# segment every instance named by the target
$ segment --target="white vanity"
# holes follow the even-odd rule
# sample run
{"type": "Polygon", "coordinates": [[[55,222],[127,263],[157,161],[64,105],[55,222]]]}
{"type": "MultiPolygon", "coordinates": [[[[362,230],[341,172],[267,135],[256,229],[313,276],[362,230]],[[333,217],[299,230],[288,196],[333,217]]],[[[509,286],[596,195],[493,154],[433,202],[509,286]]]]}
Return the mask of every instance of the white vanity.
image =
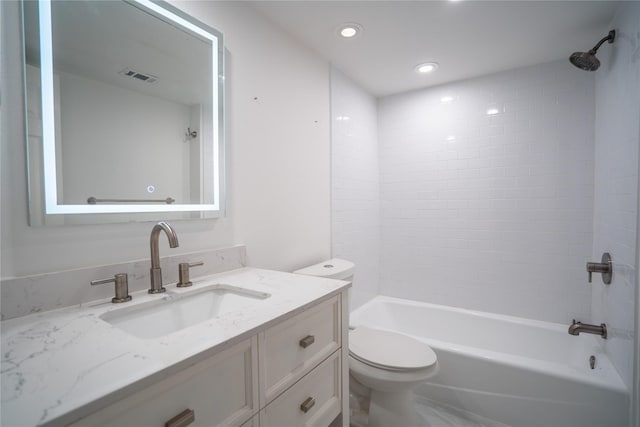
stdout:
{"type": "MultiPolygon", "coordinates": [[[[245,267],[244,248],[235,247],[163,258],[161,271],[157,243],[160,222],[152,230],[150,259],[1,280],[2,350],[0,426],[257,426],[348,425],[348,381],[347,350],[347,282],[245,267]],[[177,288],[174,283],[189,284],[182,267],[200,265],[191,288],[177,288]],[[115,277],[117,292],[108,286],[94,286],[115,277]]],[[[224,48],[222,33],[166,2],[143,0],[67,2],[22,1],[27,117],[26,126],[29,180],[29,222],[31,226],[66,225],[180,219],[218,218],[224,215],[224,48]],[[73,154],[62,161],[62,153],[73,154]]],[[[165,227],[171,248],[178,246],[177,238],[165,227]]]]}
{"type": "Polygon", "coordinates": [[[151,295],[142,290],[132,293],[133,301],[121,304],[112,304],[110,298],[80,305],[2,321],[2,425],[145,426],[305,426],[348,425],[348,369],[343,344],[347,344],[348,320],[347,282],[251,268],[241,268],[193,280],[193,286],[185,289],[167,286],[167,294],[151,295]],[[209,319],[188,320],[194,310],[192,303],[205,304],[215,301],[208,309],[213,311],[209,319]],[[152,317],[159,311],[166,323],[152,317]],[[167,311],[164,307],[180,307],[175,312],[167,311]],[[140,318],[151,324],[141,328],[140,318]]]}

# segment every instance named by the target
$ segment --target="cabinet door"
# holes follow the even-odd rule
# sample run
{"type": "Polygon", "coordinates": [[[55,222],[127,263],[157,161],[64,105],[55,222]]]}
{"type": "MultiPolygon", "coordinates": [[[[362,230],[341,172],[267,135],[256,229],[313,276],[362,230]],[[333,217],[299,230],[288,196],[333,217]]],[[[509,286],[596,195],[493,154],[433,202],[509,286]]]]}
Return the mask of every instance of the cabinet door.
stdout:
{"type": "Polygon", "coordinates": [[[167,422],[173,419],[175,426],[239,426],[251,418],[258,408],[257,377],[257,338],[253,337],[190,367],[143,390],[76,422],[73,426],[109,426],[164,427],[167,422]]]}
{"type": "Polygon", "coordinates": [[[341,351],[338,350],[322,363],[272,402],[260,412],[260,427],[296,427],[311,426],[326,427],[337,417],[341,409],[341,351]]]}
{"type": "Polygon", "coordinates": [[[261,408],[266,405],[340,347],[341,343],[340,310],[340,299],[336,296],[270,328],[260,334],[260,347],[261,357],[260,361],[261,389],[261,408]]]}

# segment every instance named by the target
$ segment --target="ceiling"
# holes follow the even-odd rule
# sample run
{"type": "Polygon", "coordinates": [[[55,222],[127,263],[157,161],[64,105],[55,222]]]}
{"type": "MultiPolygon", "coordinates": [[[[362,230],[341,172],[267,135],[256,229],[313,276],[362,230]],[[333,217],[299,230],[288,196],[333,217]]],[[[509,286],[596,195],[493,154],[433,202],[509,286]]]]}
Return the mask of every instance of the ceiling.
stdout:
{"type": "Polygon", "coordinates": [[[568,58],[572,52],[589,50],[609,31],[608,26],[619,3],[612,1],[487,1],[472,0],[450,1],[361,1],[252,1],[252,6],[291,35],[314,50],[369,92],[378,97],[517,68],[568,58]],[[364,28],[362,34],[352,39],[343,39],[337,36],[338,27],[345,22],[356,22],[364,28]],[[419,75],[413,71],[417,63],[435,61],[440,65],[434,73],[419,75]]]}

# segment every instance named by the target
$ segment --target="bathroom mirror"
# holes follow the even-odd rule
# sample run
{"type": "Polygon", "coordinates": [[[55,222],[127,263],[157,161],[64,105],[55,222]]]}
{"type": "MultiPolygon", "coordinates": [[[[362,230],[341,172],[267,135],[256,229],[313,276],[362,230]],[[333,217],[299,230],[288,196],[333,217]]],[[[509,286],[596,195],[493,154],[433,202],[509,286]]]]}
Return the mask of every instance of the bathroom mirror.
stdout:
{"type": "Polygon", "coordinates": [[[223,46],[221,33],[164,2],[144,0],[40,0],[23,2],[24,55],[30,218],[30,225],[47,225],[215,217],[222,213],[224,167],[223,120],[223,46]]]}

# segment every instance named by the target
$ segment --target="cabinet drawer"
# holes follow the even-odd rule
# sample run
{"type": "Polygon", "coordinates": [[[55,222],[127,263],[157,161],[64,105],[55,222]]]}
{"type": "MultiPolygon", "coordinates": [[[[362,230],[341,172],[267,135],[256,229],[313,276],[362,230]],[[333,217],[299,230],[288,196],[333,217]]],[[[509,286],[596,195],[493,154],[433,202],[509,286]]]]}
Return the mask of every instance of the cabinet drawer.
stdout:
{"type": "Polygon", "coordinates": [[[194,421],[188,426],[238,426],[249,419],[257,410],[257,341],[255,337],[219,353],[149,387],[74,423],[73,426],[109,426],[164,427],[166,422],[186,410],[192,409],[194,421]]]}
{"type": "Polygon", "coordinates": [[[305,376],[289,389],[273,401],[264,409],[260,413],[260,427],[275,427],[328,426],[340,412],[341,396],[340,386],[341,382],[340,358],[340,350],[336,352],[323,362],[315,369],[305,376]]]}
{"type": "Polygon", "coordinates": [[[340,300],[337,296],[273,327],[260,334],[261,370],[262,389],[264,393],[261,397],[261,408],[267,404],[341,346],[341,337],[339,320],[340,316],[340,300]]]}

